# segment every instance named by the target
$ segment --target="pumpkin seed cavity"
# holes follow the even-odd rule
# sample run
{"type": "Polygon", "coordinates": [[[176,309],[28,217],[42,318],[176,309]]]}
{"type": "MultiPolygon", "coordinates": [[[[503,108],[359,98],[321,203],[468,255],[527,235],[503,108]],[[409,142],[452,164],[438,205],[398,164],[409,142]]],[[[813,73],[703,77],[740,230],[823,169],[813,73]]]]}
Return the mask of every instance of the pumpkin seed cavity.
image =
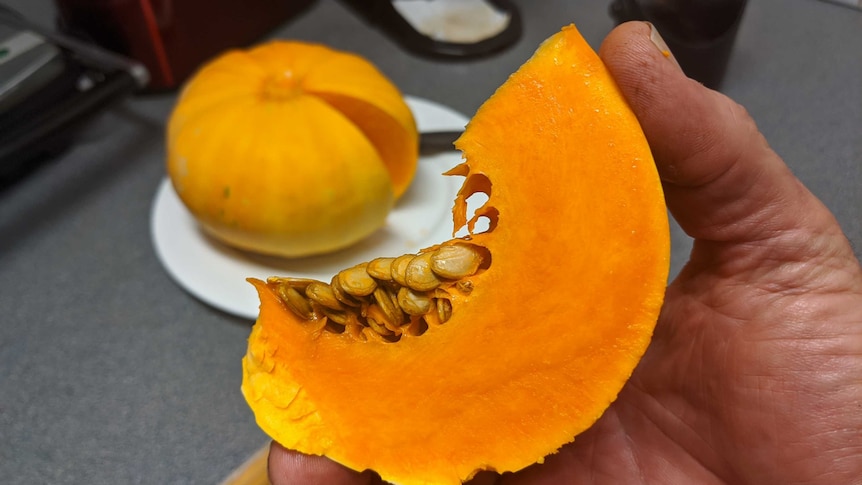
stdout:
{"type": "Polygon", "coordinates": [[[336,274],[329,283],[306,278],[270,277],[266,281],[286,307],[303,319],[321,325],[324,331],[348,335],[360,341],[376,340],[386,342],[398,342],[404,335],[415,336],[421,335],[430,327],[445,324],[452,316],[452,290],[467,295],[473,290],[473,282],[469,278],[490,266],[490,253],[484,247],[463,243],[453,243],[435,247],[415,254],[407,254],[394,258],[380,258],[345,269],[336,274]]]}

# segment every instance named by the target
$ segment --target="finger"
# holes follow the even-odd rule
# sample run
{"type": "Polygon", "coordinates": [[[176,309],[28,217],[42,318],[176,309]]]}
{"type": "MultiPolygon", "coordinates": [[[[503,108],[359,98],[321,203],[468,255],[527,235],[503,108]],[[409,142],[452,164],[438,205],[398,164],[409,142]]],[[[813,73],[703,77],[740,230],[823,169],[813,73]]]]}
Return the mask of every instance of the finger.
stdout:
{"type": "Polygon", "coordinates": [[[334,462],[324,457],[305,455],[285,448],[273,441],[271,445],[268,464],[269,470],[269,478],[272,485],[370,485],[379,482],[374,475],[369,472],[359,473],[334,462]]]}
{"type": "Polygon", "coordinates": [[[474,477],[463,485],[496,485],[500,483],[501,478],[499,474],[494,472],[486,471],[479,471],[474,477]]]}
{"type": "Polygon", "coordinates": [[[831,222],[831,216],[797,180],[779,157],[771,150],[752,119],[742,107],[720,93],[711,90],[684,75],[651,25],[643,22],[630,22],[620,26],[610,33],[601,47],[600,54],[638,118],[652,149],[665,190],[668,206],[680,226],[694,238],[718,241],[758,241],[803,224],[831,222]]]}

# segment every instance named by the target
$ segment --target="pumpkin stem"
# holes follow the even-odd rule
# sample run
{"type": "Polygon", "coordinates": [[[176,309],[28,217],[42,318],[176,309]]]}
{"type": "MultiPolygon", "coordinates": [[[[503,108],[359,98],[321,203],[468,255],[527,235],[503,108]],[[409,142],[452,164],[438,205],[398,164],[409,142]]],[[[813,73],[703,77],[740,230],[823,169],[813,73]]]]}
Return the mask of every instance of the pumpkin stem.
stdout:
{"type": "Polygon", "coordinates": [[[266,77],[263,81],[261,93],[263,99],[269,101],[281,102],[291,99],[300,95],[303,91],[300,81],[291,70],[286,70],[266,77]]]}

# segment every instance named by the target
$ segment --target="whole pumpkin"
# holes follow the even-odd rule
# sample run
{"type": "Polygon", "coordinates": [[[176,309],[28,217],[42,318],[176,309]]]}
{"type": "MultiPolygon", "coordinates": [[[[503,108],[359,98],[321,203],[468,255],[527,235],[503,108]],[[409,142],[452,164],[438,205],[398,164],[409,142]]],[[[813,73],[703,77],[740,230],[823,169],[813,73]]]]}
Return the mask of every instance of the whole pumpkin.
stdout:
{"type": "Polygon", "coordinates": [[[471,234],[413,254],[379,258],[339,272],[329,283],[274,276],[267,281],[251,280],[259,292],[262,309],[249,339],[242,390],[262,429],[282,445],[309,454],[324,455],[355,470],[374,469],[386,480],[403,485],[458,484],[482,470],[515,471],[540,461],[592,425],[615,399],[649,343],[662,304],[669,263],[669,229],[662,188],[648,146],[638,122],[603,64],[571,25],[552,37],[481,106],[456,144],[466,160],[449,173],[466,177],[453,209],[456,230],[466,224],[471,234]],[[466,214],[466,199],[478,191],[488,195],[487,202],[473,214],[466,214]],[[478,219],[487,219],[487,230],[476,231],[478,219]]]}
{"type": "Polygon", "coordinates": [[[203,66],[185,85],[170,116],[167,133],[167,169],[175,191],[206,232],[231,245],[256,252],[292,257],[328,252],[350,245],[382,227],[395,199],[407,189],[415,173],[418,156],[418,135],[414,119],[398,88],[365,58],[323,46],[295,41],[272,41],[247,50],[231,50],[203,66]]]}

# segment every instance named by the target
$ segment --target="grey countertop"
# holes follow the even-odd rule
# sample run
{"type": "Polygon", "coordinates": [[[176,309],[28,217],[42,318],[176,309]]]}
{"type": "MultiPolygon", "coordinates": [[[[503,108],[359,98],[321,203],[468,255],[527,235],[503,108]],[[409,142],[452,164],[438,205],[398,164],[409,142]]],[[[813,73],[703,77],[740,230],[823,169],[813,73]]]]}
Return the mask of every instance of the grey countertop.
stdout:
{"type": "MultiPolygon", "coordinates": [[[[176,93],[137,96],[100,114],[61,157],[0,195],[0,480],[4,483],[217,483],[265,442],[240,394],[241,366],[251,322],[224,314],[196,300],[171,280],[154,253],[149,223],[154,194],[165,173],[163,131],[176,93]]],[[[752,0],[743,21],[722,91],[747,107],[777,152],[784,157],[795,173],[836,215],[856,248],[862,248],[862,21],[860,11],[817,0],[752,0]]],[[[275,37],[314,40],[365,55],[407,93],[446,104],[469,116],[541,42],[565,24],[573,21],[596,49],[613,26],[606,2],[560,0],[536,2],[520,0],[525,32],[513,49],[487,59],[454,63],[421,59],[406,53],[338,2],[319,0],[311,9],[277,30],[275,37]]],[[[53,22],[53,5],[47,0],[18,0],[5,3],[46,26],[53,22]]],[[[690,243],[678,229],[673,230],[673,272],[684,263],[690,243]]]]}

